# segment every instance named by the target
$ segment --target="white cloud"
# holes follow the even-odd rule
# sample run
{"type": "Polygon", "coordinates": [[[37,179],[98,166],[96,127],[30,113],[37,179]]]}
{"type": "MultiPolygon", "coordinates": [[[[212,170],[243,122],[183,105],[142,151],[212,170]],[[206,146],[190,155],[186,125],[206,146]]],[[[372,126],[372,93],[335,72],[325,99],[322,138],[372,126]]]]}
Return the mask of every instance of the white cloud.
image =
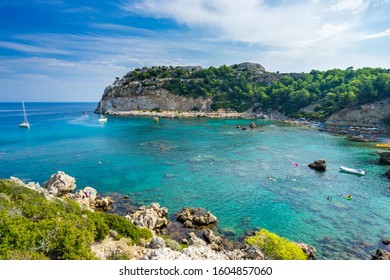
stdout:
{"type": "Polygon", "coordinates": [[[385,37],[389,37],[390,35],[390,29],[387,29],[387,30],[380,32],[368,34],[358,35],[357,38],[359,40],[365,40],[376,39],[385,37]]]}
{"type": "MultiPolygon", "coordinates": [[[[242,42],[252,44],[259,44],[271,47],[282,47],[289,49],[304,45],[312,44],[312,48],[321,46],[322,42],[335,35],[341,40],[335,47],[346,47],[350,42],[337,36],[353,31],[361,24],[361,17],[368,5],[368,1],[360,0],[346,0],[333,2],[332,5],[323,1],[285,1],[281,4],[275,5],[270,5],[264,0],[237,1],[233,0],[201,0],[197,1],[185,0],[173,0],[169,1],[153,0],[145,0],[125,5],[122,9],[158,18],[170,18],[192,29],[202,29],[208,37],[218,33],[219,40],[242,42]]],[[[346,39],[352,36],[345,36],[346,39]]]]}
{"type": "Polygon", "coordinates": [[[355,12],[361,11],[367,9],[370,3],[370,1],[364,0],[333,0],[334,4],[331,6],[331,10],[336,11],[346,11],[344,10],[355,12]]]}
{"type": "Polygon", "coordinates": [[[63,50],[55,48],[51,48],[42,46],[36,46],[29,44],[24,43],[20,43],[5,41],[0,41],[0,47],[3,48],[29,53],[51,54],[59,54],[64,55],[69,54],[69,53],[63,50]]]}

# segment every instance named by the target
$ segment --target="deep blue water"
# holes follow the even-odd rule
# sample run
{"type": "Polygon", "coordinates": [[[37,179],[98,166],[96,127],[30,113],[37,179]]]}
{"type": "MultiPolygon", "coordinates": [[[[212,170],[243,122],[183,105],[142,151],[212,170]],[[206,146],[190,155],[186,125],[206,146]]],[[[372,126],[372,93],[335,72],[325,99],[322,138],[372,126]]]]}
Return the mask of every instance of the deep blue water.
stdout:
{"type": "Polygon", "coordinates": [[[218,229],[233,229],[239,235],[245,230],[264,228],[295,241],[305,242],[315,246],[321,259],[368,259],[380,245],[380,239],[390,235],[390,195],[389,182],[382,175],[387,168],[377,164],[378,160],[374,144],[349,142],[343,138],[309,129],[285,126],[277,122],[258,121],[259,129],[242,131],[235,126],[249,124],[250,120],[176,119],[162,119],[156,124],[152,118],[120,117],[109,116],[107,124],[98,124],[98,115],[92,114],[98,103],[25,103],[28,116],[31,125],[30,129],[20,129],[17,124],[23,119],[21,103],[0,103],[0,179],[15,176],[27,181],[35,181],[42,184],[55,172],[61,170],[76,178],[78,188],[92,186],[102,193],[116,192],[129,195],[141,203],[157,202],[161,205],[168,207],[171,213],[188,206],[207,208],[219,218],[218,229]],[[308,168],[307,164],[320,158],[327,159],[328,170],[322,174],[308,168]],[[368,174],[363,177],[340,173],[339,165],[364,168],[368,174]],[[350,193],[354,195],[351,201],[345,200],[341,195],[350,193]],[[296,168],[291,162],[296,162],[300,165],[296,168]],[[90,112],[86,117],[83,111],[90,112]],[[269,175],[276,179],[268,180],[269,175]]]}

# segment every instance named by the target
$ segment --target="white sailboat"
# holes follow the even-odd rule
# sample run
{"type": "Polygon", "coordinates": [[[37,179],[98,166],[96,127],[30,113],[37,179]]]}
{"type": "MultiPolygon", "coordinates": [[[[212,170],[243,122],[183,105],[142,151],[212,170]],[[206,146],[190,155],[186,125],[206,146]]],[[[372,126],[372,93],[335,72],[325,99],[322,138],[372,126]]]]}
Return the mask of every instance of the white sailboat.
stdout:
{"type": "Polygon", "coordinates": [[[100,103],[100,109],[101,113],[98,121],[100,122],[98,123],[102,123],[107,122],[107,117],[103,116],[102,111],[102,100],[100,103]]]}
{"type": "Polygon", "coordinates": [[[24,121],[20,123],[19,122],[19,127],[24,128],[29,128],[30,126],[29,122],[28,121],[26,112],[25,108],[24,103],[22,100],[23,113],[24,117],[24,121]]]}

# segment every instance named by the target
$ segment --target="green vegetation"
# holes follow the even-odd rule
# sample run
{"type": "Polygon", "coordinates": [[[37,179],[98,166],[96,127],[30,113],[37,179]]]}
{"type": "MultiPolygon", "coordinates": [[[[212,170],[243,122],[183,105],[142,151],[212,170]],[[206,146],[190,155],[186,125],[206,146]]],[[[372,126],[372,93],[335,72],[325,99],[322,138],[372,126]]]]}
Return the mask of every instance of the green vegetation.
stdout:
{"type": "Polygon", "coordinates": [[[270,232],[265,229],[262,229],[253,236],[247,237],[245,241],[251,246],[255,246],[261,249],[264,253],[266,255],[272,259],[279,260],[305,260],[308,258],[307,256],[300,247],[287,239],[270,232]]]}
{"type": "Polygon", "coordinates": [[[390,96],[390,75],[388,70],[380,68],[364,68],[355,70],[351,67],[344,70],[336,69],[325,71],[313,70],[309,73],[297,73],[283,74],[266,72],[260,65],[245,63],[231,66],[224,65],[218,68],[212,67],[205,69],[198,67],[168,67],[164,66],[138,69],[130,72],[124,76],[124,84],[134,81],[140,81],[142,84],[165,88],[175,94],[190,97],[208,97],[213,100],[212,109],[217,110],[221,108],[242,112],[251,108],[255,111],[271,109],[279,111],[289,116],[319,119],[326,117],[339,110],[352,105],[365,103],[382,99],[390,96]],[[305,113],[299,110],[310,104],[314,105],[313,111],[305,113]]]}
{"type": "Polygon", "coordinates": [[[0,180],[0,259],[51,259],[60,260],[95,259],[89,247],[93,242],[102,240],[109,234],[110,229],[118,232],[120,236],[137,243],[142,239],[149,239],[153,236],[149,230],[138,228],[119,215],[83,210],[74,201],[54,199],[50,201],[37,192],[15,184],[7,180],[0,180]]]}

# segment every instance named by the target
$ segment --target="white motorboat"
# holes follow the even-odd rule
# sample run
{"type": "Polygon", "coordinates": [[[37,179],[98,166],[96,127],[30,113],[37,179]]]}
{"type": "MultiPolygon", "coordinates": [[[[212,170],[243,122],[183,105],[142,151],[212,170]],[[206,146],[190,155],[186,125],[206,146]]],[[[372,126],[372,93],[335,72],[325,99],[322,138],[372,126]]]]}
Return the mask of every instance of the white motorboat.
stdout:
{"type": "Polygon", "coordinates": [[[361,169],[349,168],[350,167],[340,166],[340,171],[343,172],[352,174],[361,175],[365,175],[365,171],[361,169]]]}
{"type": "Polygon", "coordinates": [[[98,118],[99,123],[103,123],[107,122],[107,117],[103,116],[102,111],[102,100],[100,103],[100,109],[101,113],[99,119],[98,118]]]}

